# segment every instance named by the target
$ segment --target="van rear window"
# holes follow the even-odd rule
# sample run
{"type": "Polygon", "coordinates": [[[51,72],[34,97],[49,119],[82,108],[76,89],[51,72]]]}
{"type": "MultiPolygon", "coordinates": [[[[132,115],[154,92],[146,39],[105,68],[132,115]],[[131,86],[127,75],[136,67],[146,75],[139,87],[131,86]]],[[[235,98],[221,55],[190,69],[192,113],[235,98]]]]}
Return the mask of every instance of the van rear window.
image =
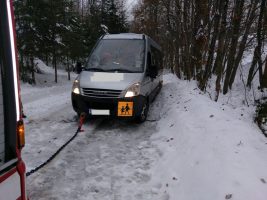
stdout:
{"type": "Polygon", "coordinates": [[[140,73],[144,71],[144,61],[145,41],[140,39],[132,40],[134,39],[102,39],[93,51],[85,68],[85,70],[94,71],[98,71],[113,72],[115,71],[125,73],[140,73]]]}

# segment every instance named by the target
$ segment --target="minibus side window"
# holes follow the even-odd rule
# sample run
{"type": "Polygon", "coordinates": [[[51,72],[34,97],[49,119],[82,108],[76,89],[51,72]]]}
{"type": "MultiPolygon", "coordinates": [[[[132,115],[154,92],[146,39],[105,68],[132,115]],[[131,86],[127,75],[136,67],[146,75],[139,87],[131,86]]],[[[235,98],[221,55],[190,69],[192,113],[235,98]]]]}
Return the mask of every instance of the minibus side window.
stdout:
{"type": "Polygon", "coordinates": [[[157,67],[157,68],[160,72],[163,68],[163,63],[162,54],[159,50],[152,46],[151,45],[152,59],[152,65],[158,66],[157,67]]]}
{"type": "Polygon", "coordinates": [[[147,63],[146,72],[149,73],[151,68],[152,63],[151,62],[151,54],[149,51],[147,54],[147,63]]]}

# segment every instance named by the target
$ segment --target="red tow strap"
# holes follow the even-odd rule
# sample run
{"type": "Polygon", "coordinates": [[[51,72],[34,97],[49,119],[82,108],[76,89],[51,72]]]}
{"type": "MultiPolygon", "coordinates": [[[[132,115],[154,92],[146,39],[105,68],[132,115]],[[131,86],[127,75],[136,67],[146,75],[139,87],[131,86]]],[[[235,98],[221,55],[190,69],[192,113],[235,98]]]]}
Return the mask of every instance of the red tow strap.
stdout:
{"type": "Polygon", "coordinates": [[[79,125],[78,128],[79,132],[84,132],[84,130],[82,128],[83,125],[86,117],[86,114],[85,113],[81,113],[79,121],[79,125]]]}
{"type": "Polygon", "coordinates": [[[83,129],[82,131],[82,126],[86,118],[86,113],[82,113],[80,116],[78,128],[75,134],[64,144],[49,158],[44,162],[35,168],[26,173],[26,175],[27,177],[34,173],[45,166],[59,154],[71,141],[75,139],[75,137],[79,134],[77,133],[85,131],[83,129]]]}

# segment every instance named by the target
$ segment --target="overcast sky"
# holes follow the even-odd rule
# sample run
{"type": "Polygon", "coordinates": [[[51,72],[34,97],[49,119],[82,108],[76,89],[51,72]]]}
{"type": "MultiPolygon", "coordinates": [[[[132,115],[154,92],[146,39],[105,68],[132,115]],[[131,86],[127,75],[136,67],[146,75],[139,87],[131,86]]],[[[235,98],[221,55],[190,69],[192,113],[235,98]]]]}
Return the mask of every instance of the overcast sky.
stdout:
{"type": "Polygon", "coordinates": [[[126,9],[129,16],[129,19],[132,20],[132,18],[131,11],[133,7],[138,1],[139,0],[126,0],[126,9]]]}
{"type": "Polygon", "coordinates": [[[138,0],[127,0],[128,5],[131,4],[135,4],[138,0]]]}

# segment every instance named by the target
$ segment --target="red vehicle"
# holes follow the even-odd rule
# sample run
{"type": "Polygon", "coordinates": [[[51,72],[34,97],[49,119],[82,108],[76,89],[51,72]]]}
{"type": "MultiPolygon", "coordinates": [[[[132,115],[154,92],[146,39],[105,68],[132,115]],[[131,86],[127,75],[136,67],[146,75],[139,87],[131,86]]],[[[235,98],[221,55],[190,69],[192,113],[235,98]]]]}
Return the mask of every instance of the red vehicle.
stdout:
{"type": "Polygon", "coordinates": [[[21,157],[21,151],[25,143],[24,134],[24,128],[22,118],[19,88],[17,53],[16,46],[15,27],[13,9],[12,0],[1,0],[0,3],[0,200],[26,200],[25,177],[25,165],[21,157]]]}

